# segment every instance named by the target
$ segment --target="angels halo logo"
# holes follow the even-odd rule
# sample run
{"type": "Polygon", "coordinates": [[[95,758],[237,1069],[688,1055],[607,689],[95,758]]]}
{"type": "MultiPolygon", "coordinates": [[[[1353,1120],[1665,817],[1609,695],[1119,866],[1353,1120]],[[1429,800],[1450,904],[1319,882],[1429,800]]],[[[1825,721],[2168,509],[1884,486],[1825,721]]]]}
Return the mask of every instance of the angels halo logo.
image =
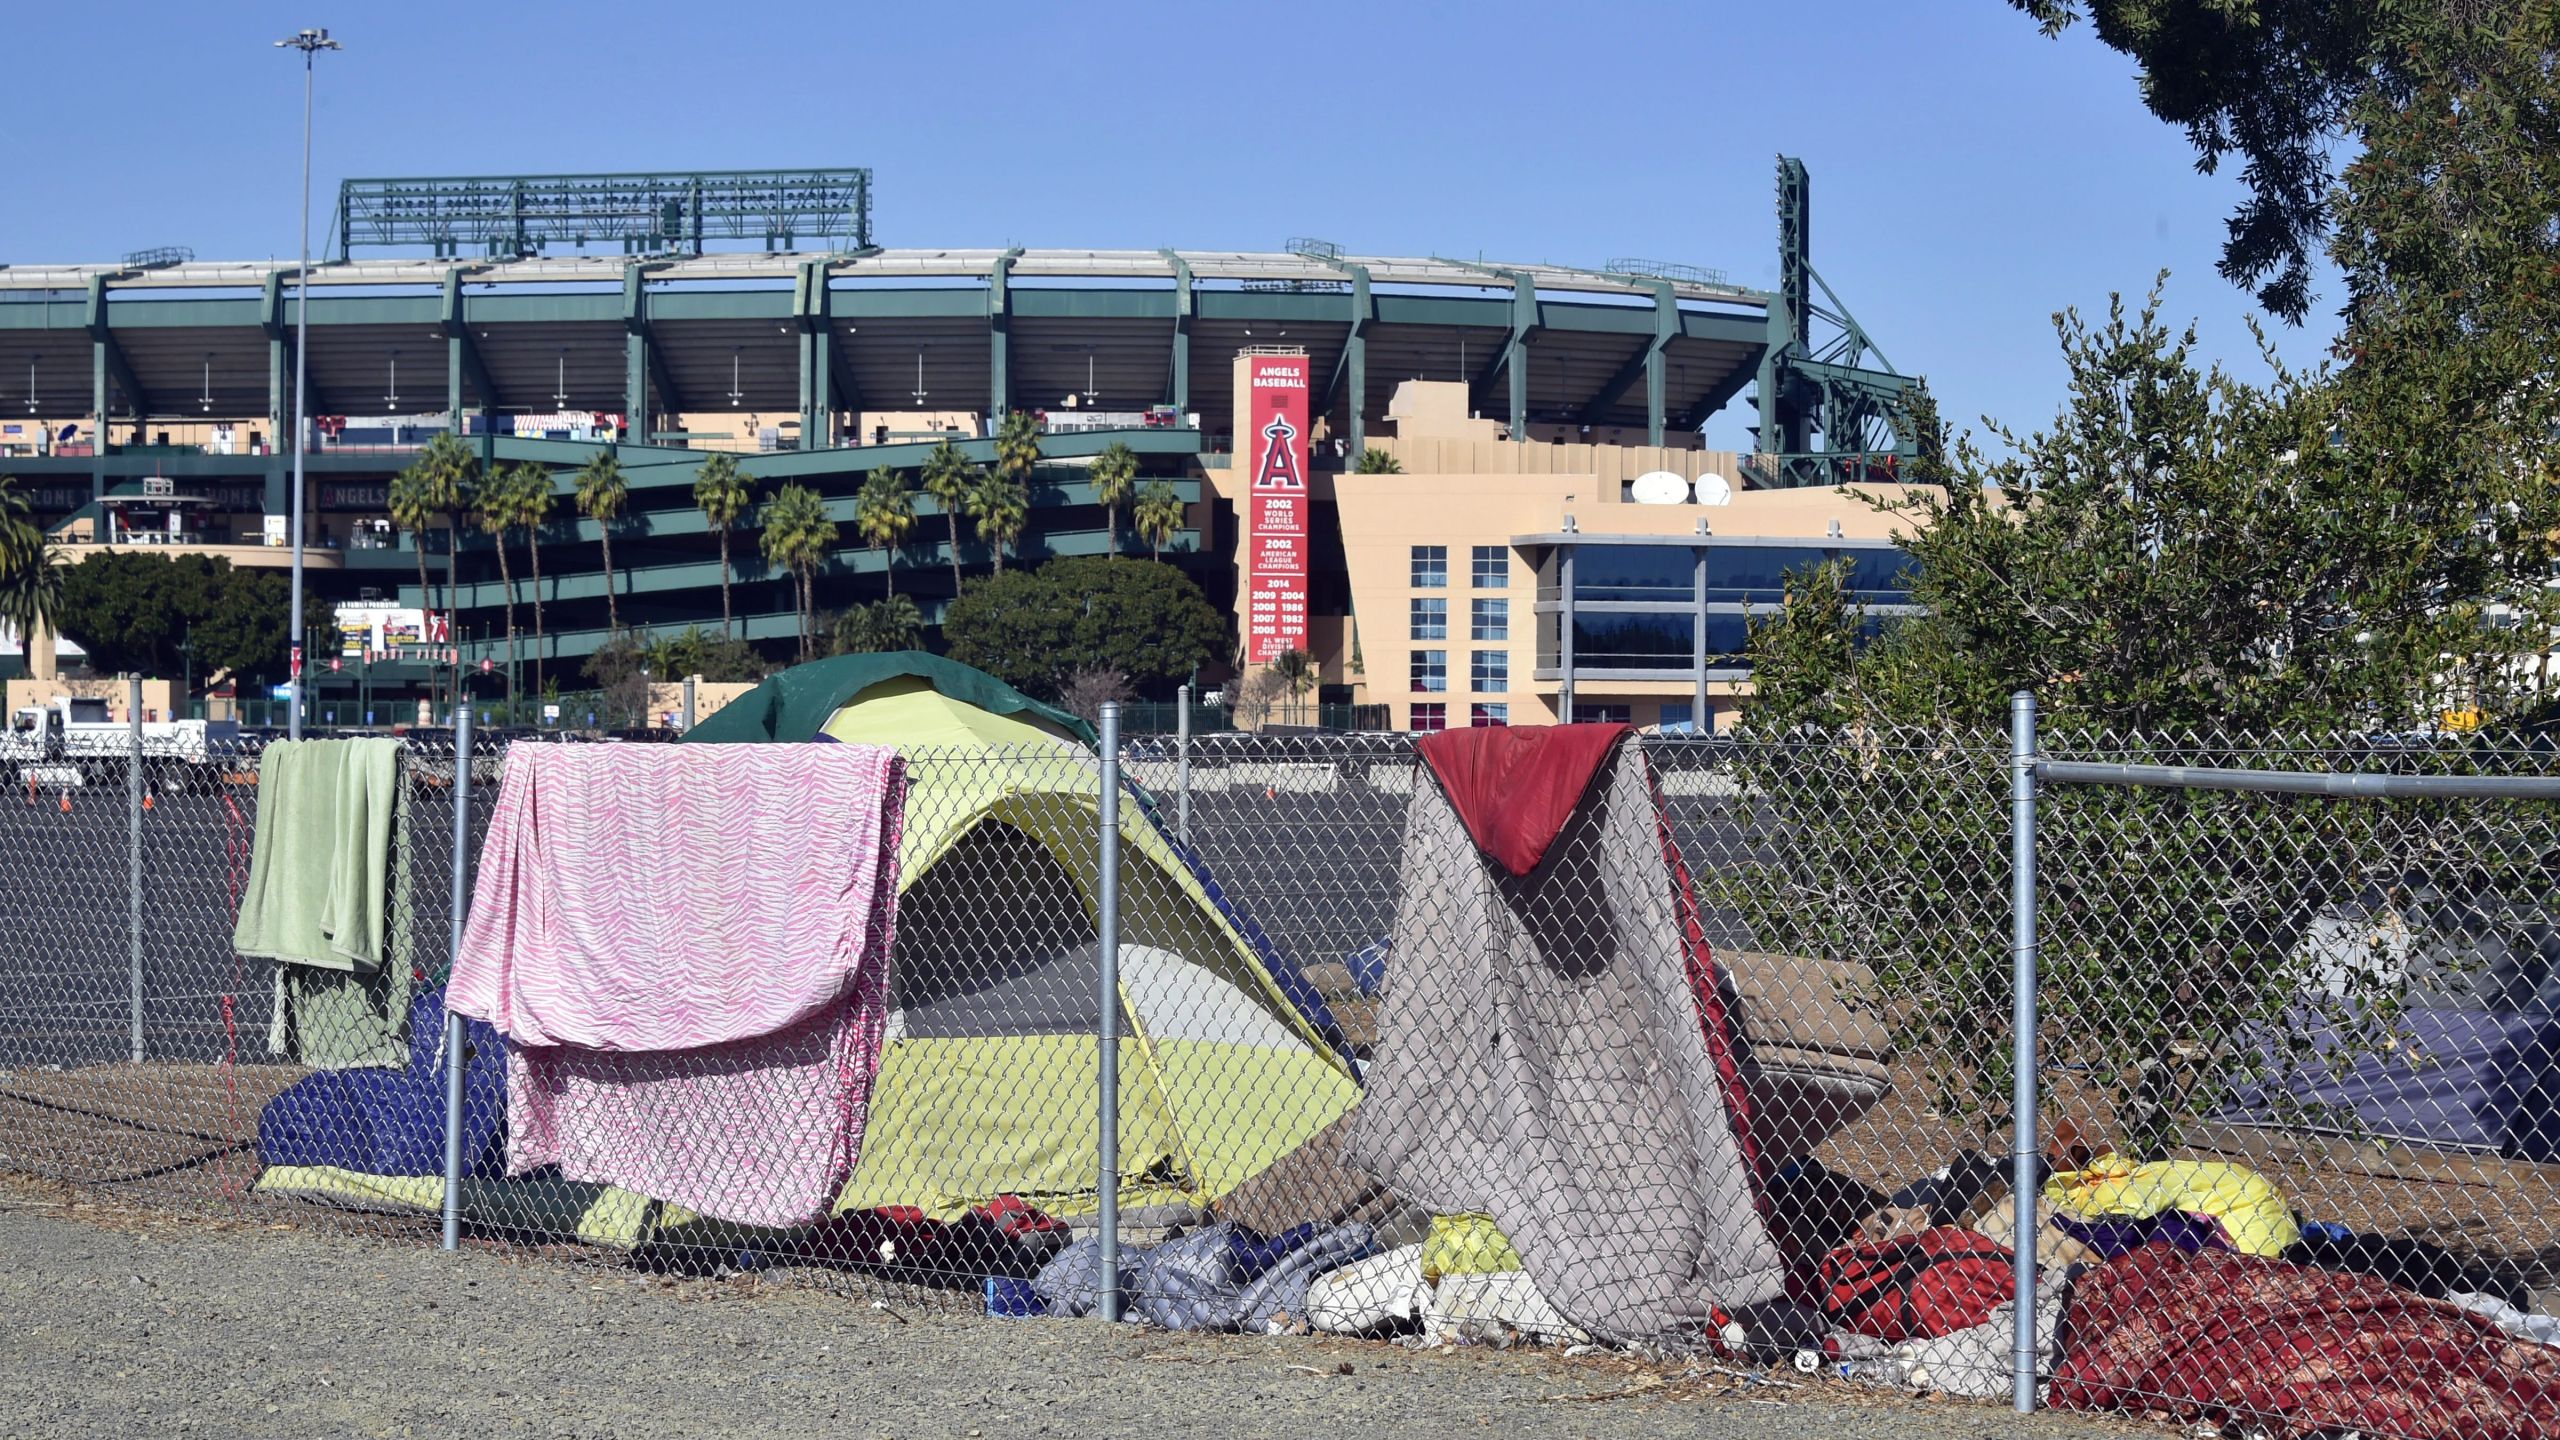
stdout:
{"type": "Polygon", "coordinates": [[[1253,489],[1304,489],[1304,479],[1297,463],[1294,442],[1299,432],[1285,416],[1275,414],[1259,433],[1265,442],[1262,461],[1253,482],[1253,489]]]}

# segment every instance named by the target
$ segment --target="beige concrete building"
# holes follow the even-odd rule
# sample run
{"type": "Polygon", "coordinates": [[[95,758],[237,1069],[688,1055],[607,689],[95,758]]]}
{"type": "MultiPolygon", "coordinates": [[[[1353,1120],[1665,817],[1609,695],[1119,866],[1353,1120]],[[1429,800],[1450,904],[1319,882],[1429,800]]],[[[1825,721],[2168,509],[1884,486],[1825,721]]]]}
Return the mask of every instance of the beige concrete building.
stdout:
{"type": "MultiPolygon", "coordinates": [[[[1500,424],[1468,415],[1463,383],[1406,381],[1366,444],[1395,460],[1402,473],[1315,472],[1311,479],[1310,648],[1328,695],[1384,708],[1395,729],[1610,719],[1644,726],[1730,727],[1751,684],[1742,653],[1749,621],[1776,608],[1785,573],[1835,558],[1847,561],[1872,614],[1893,614],[1907,605],[1900,548],[1902,486],[1749,490],[1742,456],[1699,448],[1505,439],[1500,424]]],[[[1207,548],[1234,556],[1239,612],[1248,588],[1243,559],[1252,553],[1243,468],[1209,467],[1207,494],[1193,517],[1207,548]]]]}

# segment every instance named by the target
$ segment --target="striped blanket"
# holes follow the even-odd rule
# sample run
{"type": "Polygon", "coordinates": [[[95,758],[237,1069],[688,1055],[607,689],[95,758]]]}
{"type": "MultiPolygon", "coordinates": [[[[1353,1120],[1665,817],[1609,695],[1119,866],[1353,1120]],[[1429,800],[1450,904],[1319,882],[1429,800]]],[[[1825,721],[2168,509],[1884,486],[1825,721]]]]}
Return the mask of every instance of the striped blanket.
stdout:
{"type": "Polygon", "coordinates": [[[464,943],[448,990],[451,1009],[486,1020],[510,1041],[509,1172],[557,1165],[567,1179],[608,1183],[739,1223],[790,1225],[821,1218],[856,1158],[885,1017],[905,780],[897,753],[871,746],[577,746],[513,746],[482,854],[464,943]]]}

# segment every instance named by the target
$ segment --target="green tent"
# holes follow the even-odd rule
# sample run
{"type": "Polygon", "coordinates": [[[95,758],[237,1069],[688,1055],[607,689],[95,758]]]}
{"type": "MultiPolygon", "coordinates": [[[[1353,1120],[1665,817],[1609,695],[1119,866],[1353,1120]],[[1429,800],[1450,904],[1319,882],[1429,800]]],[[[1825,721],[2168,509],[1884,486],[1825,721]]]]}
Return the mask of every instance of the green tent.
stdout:
{"type": "MultiPolygon", "coordinates": [[[[1082,722],[955,661],[909,652],[829,659],[776,674],[693,729],[690,743],[830,740],[891,745],[907,755],[910,786],[901,851],[901,905],[889,1029],[858,1164],[838,1209],[909,1205],[946,1219],[998,1194],[1018,1194],[1058,1214],[1091,1207],[1098,1140],[1098,765],[1082,722]]],[[[1360,1094],[1349,1068],[1166,838],[1132,803],[1122,808],[1119,1131],[1124,1191],[1133,1199],[1218,1199],[1348,1111],[1360,1094]]]]}

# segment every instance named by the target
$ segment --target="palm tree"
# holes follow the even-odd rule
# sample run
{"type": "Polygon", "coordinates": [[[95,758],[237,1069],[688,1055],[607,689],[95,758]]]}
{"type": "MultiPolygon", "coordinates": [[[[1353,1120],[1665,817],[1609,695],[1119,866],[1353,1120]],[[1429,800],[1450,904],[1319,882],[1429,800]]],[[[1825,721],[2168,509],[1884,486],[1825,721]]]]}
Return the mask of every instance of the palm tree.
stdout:
{"type": "Polygon", "coordinates": [[[784,485],[764,507],[761,542],[765,559],[790,570],[796,576],[801,660],[810,659],[813,649],[814,575],[837,541],[837,526],[825,513],[823,501],[814,489],[794,483],[784,485]]]}
{"type": "Polygon", "coordinates": [[[38,632],[49,632],[62,606],[62,579],[42,529],[30,519],[30,506],[7,477],[0,477],[0,625],[5,625],[18,636],[31,671],[34,665],[38,632]]]}
{"type": "Polygon", "coordinates": [[[695,502],[719,540],[724,637],[734,634],[731,600],[731,534],[752,504],[752,476],[741,472],[733,456],[716,453],[699,468],[693,491],[695,502]]]}
{"type": "Polygon", "coordinates": [[[1378,474],[1401,474],[1403,469],[1400,463],[1390,452],[1374,447],[1364,447],[1356,462],[1354,473],[1363,475],[1378,474]]]}
{"type": "Polygon", "coordinates": [[[922,485],[925,492],[935,500],[945,516],[949,530],[950,556],[956,594],[961,582],[960,541],[957,518],[971,487],[971,468],[955,445],[945,440],[929,453],[922,472],[922,485]]]}
{"type": "Polygon", "coordinates": [[[1151,544],[1156,561],[1161,562],[1163,548],[1180,530],[1186,517],[1184,504],[1175,488],[1167,481],[1150,481],[1138,492],[1133,509],[1134,522],[1141,536],[1151,544]]]}
{"type": "Polygon", "coordinates": [[[480,478],[478,458],[461,439],[448,431],[435,435],[424,447],[411,467],[417,475],[418,499],[427,511],[443,519],[447,535],[447,609],[453,608],[455,590],[459,577],[458,533],[462,517],[475,509],[474,493],[480,478]]]}
{"type": "Polygon", "coordinates": [[[575,502],[579,511],[597,524],[600,534],[610,630],[619,633],[617,588],[610,537],[628,502],[628,485],[617,459],[610,451],[599,450],[576,475],[575,502]]]}
{"type": "Polygon", "coordinates": [[[553,474],[537,462],[519,462],[507,472],[513,523],[526,532],[531,574],[534,633],[535,693],[541,694],[543,686],[545,628],[539,554],[539,534],[549,522],[554,501],[553,474]]]}
{"type": "Polygon", "coordinates": [[[1123,442],[1115,441],[1097,457],[1090,471],[1095,498],[1106,511],[1106,553],[1112,558],[1117,559],[1117,514],[1122,505],[1129,503],[1133,494],[1138,466],[1138,456],[1123,442]]]}
{"type": "Polygon", "coordinates": [[[518,504],[516,493],[521,484],[520,466],[495,473],[487,482],[477,487],[472,499],[472,517],[477,528],[492,538],[501,575],[505,621],[507,671],[509,687],[508,700],[511,715],[515,699],[513,685],[517,655],[515,620],[515,592],[506,537],[517,526],[518,504]]]}
{"type": "Polygon", "coordinates": [[[1027,526],[1029,503],[1027,485],[1007,475],[1001,464],[995,470],[976,473],[965,502],[979,539],[991,548],[994,574],[1003,574],[1006,548],[1018,542],[1027,526]]]}
{"type": "Polygon", "coordinates": [[[903,543],[915,520],[911,491],[897,473],[885,467],[872,470],[856,496],[854,521],[857,531],[869,544],[882,549],[888,596],[894,596],[894,549],[903,543]]]}
{"type": "Polygon", "coordinates": [[[1306,650],[1291,648],[1274,657],[1269,668],[1284,684],[1293,701],[1293,716],[1303,719],[1303,698],[1318,686],[1320,679],[1320,668],[1314,657],[1306,650]]]}
{"type": "Polygon", "coordinates": [[[429,583],[426,559],[426,536],[435,512],[425,501],[425,488],[416,463],[395,474],[388,487],[386,509],[394,524],[409,534],[415,548],[420,584],[420,603],[422,608],[433,611],[435,597],[429,583]]]}
{"type": "Polygon", "coordinates": [[[1008,412],[1000,423],[994,440],[995,468],[999,474],[1027,489],[1031,475],[1041,457],[1042,424],[1031,411],[1014,410],[1008,412]]]}

